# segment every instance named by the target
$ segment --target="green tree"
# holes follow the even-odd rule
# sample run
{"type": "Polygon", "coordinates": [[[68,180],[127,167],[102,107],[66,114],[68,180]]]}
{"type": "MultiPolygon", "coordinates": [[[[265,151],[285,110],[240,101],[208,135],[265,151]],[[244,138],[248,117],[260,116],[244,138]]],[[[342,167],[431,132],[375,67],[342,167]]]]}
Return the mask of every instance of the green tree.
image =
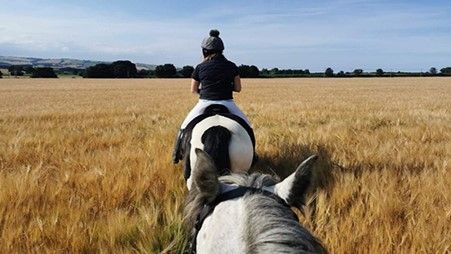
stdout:
{"type": "Polygon", "coordinates": [[[96,65],[89,67],[85,70],[85,74],[84,77],[89,78],[113,78],[113,71],[110,64],[96,64],[96,65]]]}
{"type": "Polygon", "coordinates": [[[194,67],[192,66],[184,66],[181,71],[181,73],[182,77],[186,78],[190,78],[192,74],[194,71],[194,67]]]}
{"type": "Polygon", "coordinates": [[[431,67],[429,71],[430,74],[435,75],[437,74],[437,69],[435,67],[431,67]]]}
{"type": "Polygon", "coordinates": [[[440,71],[442,74],[447,75],[451,75],[451,67],[444,67],[446,68],[442,68],[440,71]]]}
{"type": "Polygon", "coordinates": [[[384,75],[384,71],[383,70],[379,68],[379,69],[376,70],[376,75],[379,76],[383,76],[384,75]]]}
{"type": "Polygon", "coordinates": [[[279,74],[279,69],[277,68],[273,68],[269,71],[271,76],[273,76],[279,74]]]}
{"type": "Polygon", "coordinates": [[[329,67],[325,70],[325,76],[328,77],[333,77],[334,73],[333,69],[329,67]]]}
{"type": "Polygon", "coordinates": [[[87,68],[84,73],[84,77],[89,78],[135,78],[139,75],[135,64],[130,61],[126,60],[119,60],[121,61],[116,61],[110,64],[101,63],[87,68]]]}
{"type": "Polygon", "coordinates": [[[23,70],[23,66],[19,65],[12,65],[8,67],[8,72],[9,70],[10,75],[15,76],[22,76],[24,75],[23,70]]]}
{"type": "Polygon", "coordinates": [[[256,65],[251,65],[248,70],[249,71],[248,76],[251,78],[257,78],[259,75],[259,71],[258,67],[254,66],[256,65]]]}
{"type": "Polygon", "coordinates": [[[0,78],[3,78],[3,74],[0,70],[0,78]]]}
{"type": "Polygon", "coordinates": [[[122,60],[120,61],[116,61],[112,63],[111,62],[111,67],[112,73],[114,78],[135,78],[137,75],[137,69],[135,64],[130,61],[126,60],[122,60]]]}
{"type": "Polygon", "coordinates": [[[355,76],[359,76],[362,75],[363,71],[362,69],[355,69],[353,72],[355,76]]]}
{"type": "Polygon", "coordinates": [[[24,66],[23,69],[26,74],[32,74],[34,71],[34,69],[32,65],[26,65],[28,66],[24,66]]]}
{"type": "Polygon", "coordinates": [[[345,75],[344,71],[339,71],[337,74],[338,77],[344,77],[345,75]]]}
{"type": "Polygon", "coordinates": [[[175,76],[177,72],[176,67],[172,64],[165,64],[163,65],[158,65],[155,70],[155,75],[159,78],[170,78],[175,77],[175,76]]]}
{"type": "Polygon", "coordinates": [[[47,67],[38,67],[40,68],[35,68],[31,76],[31,78],[57,78],[57,77],[56,73],[55,73],[53,68],[47,67]]]}
{"type": "Polygon", "coordinates": [[[258,77],[260,72],[258,68],[259,67],[257,67],[253,65],[249,66],[250,65],[241,65],[238,67],[239,71],[240,77],[245,78],[254,78],[258,77]]]}
{"type": "Polygon", "coordinates": [[[138,71],[137,76],[137,77],[142,78],[150,78],[152,74],[153,74],[151,70],[142,69],[138,71]]]}
{"type": "Polygon", "coordinates": [[[242,65],[238,66],[238,68],[240,77],[244,78],[248,78],[249,70],[250,66],[248,65],[242,65]]]}

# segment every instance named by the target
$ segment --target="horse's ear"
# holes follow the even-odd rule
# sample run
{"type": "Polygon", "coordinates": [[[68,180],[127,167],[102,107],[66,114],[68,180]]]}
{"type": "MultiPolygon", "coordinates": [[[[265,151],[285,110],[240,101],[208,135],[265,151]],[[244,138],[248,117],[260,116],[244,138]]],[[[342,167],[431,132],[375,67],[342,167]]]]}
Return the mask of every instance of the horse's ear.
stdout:
{"type": "Polygon", "coordinates": [[[213,160],[211,158],[207,153],[200,149],[196,148],[195,151],[197,158],[193,172],[192,171],[193,177],[193,182],[194,186],[198,189],[201,195],[209,202],[213,201],[219,192],[220,185],[218,179],[218,171],[213,160]]]}
{"type": "Polygon", "coordinates": [[[304,203],[304,197],[310,184],[312,175],[312,167],[314,163],[318,158],[316,155],[312,155],[301,163],[297,168],[295,172],[281,182],[275,185],[273,190],[275,194],[284,199],[290,206],[301,207],[304,203]]]}

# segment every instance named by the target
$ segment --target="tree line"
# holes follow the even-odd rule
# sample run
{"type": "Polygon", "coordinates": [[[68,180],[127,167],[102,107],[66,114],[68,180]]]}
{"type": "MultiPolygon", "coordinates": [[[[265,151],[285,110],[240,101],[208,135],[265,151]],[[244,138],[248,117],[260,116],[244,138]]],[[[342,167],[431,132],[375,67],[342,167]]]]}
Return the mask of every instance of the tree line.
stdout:
{"type": "Polygon", "coordinates": [[[431,67],[428,72],[407,72],[395,71],[397,72],[392,71],[386,72],[380,68],[373,72],[365,72],[361,69],[356,69],[352,72],[347,72],[341,71],[334,73],[333,69],[329,67],[325,70],[324,75],[326,77],[375,77],[373,76],[380,77],[409,77],[432,76],[451,76],[451,67],[447,67],[440,69],[440,73],[435,67],[431,67]]]}
{"type": "MultiPolygon", "coordinates": [[[[150,70],[144,69],[138,70],[135,64],[127,60],[121,60],[110,63],[103,63],[92,66],[85,69],[67,68],[54,69],[49,67],[34,67],[30,65],[11,65],[7,67],[10,76],[22,76],[27,75],[33,78],[56,78],[60,75],[72,75],[81,76],[85,78],[190,78],[195,68],[188,65],[178,69],[174,65],[169,63],[156,66],[155,70],[150,70]]],[[[356,69],[351,72],[340,71],[336,72],[330,67],[323,72],[318,72],[312,73],[307,69],[280,69],[276,68],[268,69],[264,68],[260,70],[256,65],[240,65],[238,67],[241,78],[266,78],[289,77],[391,77],[414,76],[451,76],[451,67],[442,68],[439,72],[436,67],[432,67],[426,72],[386,72],[380,68],[372,72],[365,72],[361,69],[356,69]]],[[[0,78],[3,76],[0,71],[0,78]]]]}
{"type": "MultiPolygon", "coordinates": [[[[27,74],[32,78],[57,78],[57,76],[53,68],[47,67],[38,67],[34,68],[33,66],[29,65],[12,65],[7,67],[8,71],[11,76],[23,76],[27,74]]],[[[0,71],[0,77],[2,77],[2,73],[0,71]]]]}
{"type": "Polygon", "coordinates": [[[150,78],[154,77],[159,78],[189,78],[194,70],[194,67],[190,66],[185,66],[179,70],[172,64],[167,64],[159,65],[153,70],[147,70],[145,69],[137,70],[136,65],[129,61],[117,61],[110,64],[98,64],[91,67],[88,67],[82,77],[89,78],[150,78]]]}

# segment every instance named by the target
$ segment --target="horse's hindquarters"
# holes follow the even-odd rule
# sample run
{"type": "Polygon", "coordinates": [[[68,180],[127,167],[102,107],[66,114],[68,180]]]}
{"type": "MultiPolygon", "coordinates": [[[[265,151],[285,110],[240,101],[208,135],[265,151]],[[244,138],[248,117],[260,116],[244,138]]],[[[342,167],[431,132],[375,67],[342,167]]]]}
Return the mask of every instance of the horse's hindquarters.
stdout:
{"type": "Polygon", "coordinates": [[[252,142],[244,128],[240,127],[243,128],[238,132],[239,134],[232,133],[231,141],[229,145],[229,154],[230,158],[231,168],[230,168],[233,173],[238,173],[247,172],[250,168],[253,162],[254,150],[252,142]]]}
{"type": "Polygon", "coordinates": [[[214,115],[203,120],[196,125],[193,129],[191,138],[190,163],[191,168],[194,168],[196,161],[195,149],[198,148],[204,150],[204,145],[202,142],[202,134],[210,128],[216,126],[222,126],[229,130],[231,134],[231,138],[229,144],[230,170],[233,172],[245,172],[249,170],[252,164],[254,153],[254,147],[251,139],[246,129],[237,122],[232,119],[219,115],[214,115]]]}

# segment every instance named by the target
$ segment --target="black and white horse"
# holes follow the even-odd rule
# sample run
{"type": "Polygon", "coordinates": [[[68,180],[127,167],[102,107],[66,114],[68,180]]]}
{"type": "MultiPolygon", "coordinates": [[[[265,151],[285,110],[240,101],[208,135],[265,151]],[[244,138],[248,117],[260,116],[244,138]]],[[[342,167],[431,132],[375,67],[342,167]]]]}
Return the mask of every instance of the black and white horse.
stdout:
{"type": "Polygon", "coordinates": [[[327,253],[326,249],[322,246],[321,242],[299,224],[296,214],[291,210],[291,206],[301,206],[306,191],[310,182],[312,166],[317,156],[312,156],[300,164],[294,173],[278,184],[271,176],[255,173],[251,175],[245,174],[232,174],[221,177],[211,157],[200,149],[196,149],[197,158],[195,168],[193,172],[193,182],[185,208],[185,221],[187,228],[191,230],[191,253],[327,253]]]}
{"type": "Polygon", "coordinates": [[[191,187],[193,170],[197,160],[197,155],[194,149],[201,149],[210,155],[219,171],[220,176],[230,173],[247,172],[256,160],[255,151],[255,138],[252,128],[241,118],[230,113],[226,107],[221,105],[212,105],[206,108],[204,113],[191,121],[185,129],[182,139],[181,151],[184,162],[184,176],[189,190],[191,187]]]}

